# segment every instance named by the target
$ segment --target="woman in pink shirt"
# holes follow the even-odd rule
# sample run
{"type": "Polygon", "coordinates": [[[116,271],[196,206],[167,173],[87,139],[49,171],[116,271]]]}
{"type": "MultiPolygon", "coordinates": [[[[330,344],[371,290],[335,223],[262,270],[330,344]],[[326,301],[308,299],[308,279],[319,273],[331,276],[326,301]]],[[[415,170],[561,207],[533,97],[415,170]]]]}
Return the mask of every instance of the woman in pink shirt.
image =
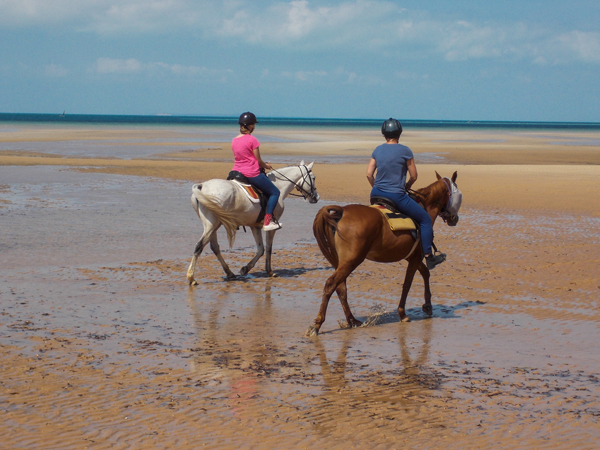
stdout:
{"type": "Polygon", "coordinates": [[[266,231],[276,230],[281,228],[281,224],[273,216],[273,212],[278,202],[280,191],[266,175],[260,169],[267,169],[272,170],[272,166],[261,159],[259,148],[259,142],[252,134],[258,121],[253,113],[249,112],[245,112],[239,118],[238,122],[240,126],[240,134],[232,140],[232,147],[235,162],[232,170],[237,171],[241,173],[248,178],[252,185],[258,188],[269,197],[268,199],[263,229],[266,231]]]}

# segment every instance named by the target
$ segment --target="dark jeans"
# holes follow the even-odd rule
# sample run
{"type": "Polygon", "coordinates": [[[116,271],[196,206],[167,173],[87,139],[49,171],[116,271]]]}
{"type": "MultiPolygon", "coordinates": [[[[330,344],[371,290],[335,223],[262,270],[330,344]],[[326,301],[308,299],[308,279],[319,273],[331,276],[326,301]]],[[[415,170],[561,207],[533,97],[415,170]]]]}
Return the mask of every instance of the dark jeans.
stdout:
{"type": "Polygon", "coordinates": [[[433,239],[433,230],[431,218],[424,208],[414,201],[405,193],[395,193],[385,192],[373,187],[371,192],[371,196],[375,196],[384,197],[392,200],[400,212],[407,215],[418,222],[420,226],[420,231],[423,250],[425,255],[433,253],[431,247],[433,239]]]}
{"type": "Polygon", "coordinates": [[[251,184],[259,189],[269,197],[266,208],[266,214],[272,214],[277,204],[280,194],[279,190],[268,178],[265,174],[262,173],[255,177],[247,177],[251,184]]]}

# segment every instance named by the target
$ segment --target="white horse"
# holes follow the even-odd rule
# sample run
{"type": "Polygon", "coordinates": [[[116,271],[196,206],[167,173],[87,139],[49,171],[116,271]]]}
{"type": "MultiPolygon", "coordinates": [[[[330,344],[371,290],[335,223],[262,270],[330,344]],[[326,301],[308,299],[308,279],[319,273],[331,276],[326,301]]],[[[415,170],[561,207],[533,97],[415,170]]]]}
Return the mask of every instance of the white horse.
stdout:
{"type": "MultiPolygon", "coordinates": [[[[222,257],[217,239],[217,230],[222,224],[227,231],[230,247],[234,242],[236,231],[241,225],[250,227],[256,242],[257,250],[253,259],[241,269],[241,276],[246,275],[255,265],[258,260],[264,253],[264,248],[262,234],[262,222],[256,222],[262,207],[251,200],[240,185],[233,181],[218,179],[192,185],[193,194],[191,198],[192,204],[202,222],[204,228],[203,235],[196,245],[192,259],[187,272],[187,280],[190,285],[197,285],[194,276],[197,259],[208,243],[224,269],[228,279],[235,277],[222,257]]],[[[302,197],[312,203],[316,203],[319,199],[315,184],[315,177],[311,170],[314,163],[305,165],[303,160],[299,165],[287,167],[271,171],[267,176],[280,191],[280,196],[273,215],[278,221],[284,211],[284,200],[294,188],[299,191],[302,197]]],[[[269,277],[274,275],[271,267],[271,253],[275,230],[266,232],[266,271],[269,277]]]]}

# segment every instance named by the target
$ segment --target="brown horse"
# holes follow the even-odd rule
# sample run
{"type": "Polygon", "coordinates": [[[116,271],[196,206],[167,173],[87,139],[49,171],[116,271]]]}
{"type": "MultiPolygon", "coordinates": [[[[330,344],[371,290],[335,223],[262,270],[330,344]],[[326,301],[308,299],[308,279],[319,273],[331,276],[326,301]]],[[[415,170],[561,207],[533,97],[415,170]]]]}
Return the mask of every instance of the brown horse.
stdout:
{"type": "MultiPolygon", "coordinates": [[[[313,231],[322,253],[335,269],[334,274],[326,280],[319,312],[314,322],[307,331],[307,335],[317,335],[325,320],[327,307],[333,292],[337,292],[349,326],[354,328],[363,324],[352,315],[347,299],[346,279],[365,259],[383,263],[389,263],[407,259],[408,264],[398,309],[401,322],[411,321],[405,312],[405,304],[416,270],[423,276],[425,290],[423,310],[428,315],[432,315],[431,295],[429,281],[430,273],[423,261],[423,251],[421,245],[416,245],[410,231],[392,231],[386,219],[380,211],[364,205],[353,204],[342,207],[335,205],[323,207],[316,215],[313,226],[313,231]]],[[[436,172],[438,180],[432,184],[415,192],[434,223],[439,214],[449,226],[456,226],[462,195],[456,184],[457,172],[453,174],[452,179],[443,178],[436,172]]]]}

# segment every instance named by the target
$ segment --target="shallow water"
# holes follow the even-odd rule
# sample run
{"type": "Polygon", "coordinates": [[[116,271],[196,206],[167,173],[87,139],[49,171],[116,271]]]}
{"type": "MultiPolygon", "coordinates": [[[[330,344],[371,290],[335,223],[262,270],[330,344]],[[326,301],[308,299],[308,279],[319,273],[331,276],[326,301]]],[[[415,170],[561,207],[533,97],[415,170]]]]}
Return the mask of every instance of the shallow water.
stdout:
{"type": "MultiPolygon", "coordinates": [[[[278,278],[266,278],[261,260],[250,276],[227,282],[214,256],[205,251],[197,267],[198,287],[188,288],[184,273],[202,228],[189,202],[190,184],[103,174],[84,174],[58,167],[0,167],[0,271],[0,339],[3,355],[0,405],[6,416],[1,429],[5,445],[12,448],[82,448],[82,444],[104,448],[240,448],[295,448],[318,445],[334,448],[440,448],[594,448],[600,435],[600,361],[596,348],[600,336],[597,273],[573,256],[589,262],[600,244],[597,218],[534,216],[504,212],[465,210],[456,229],[436,224],[436,242],[450,257],[432,273],[433,318],[422,313],[422,280],[416,279],[407,304],[411,323],[400,323],[395,309],[402,283],[404,263],[383,265],[366,262],[349,278],[349,303],[360,321],[375,317],[373,325],[347,331],[337,323],[345,318],[334,296],[320,337],[306,338],[303,334],[316,315],[324,282],[331,273],[312,238],[312,218],[326,202],[315,205],[288,198],[281,231],[276,234],[273,265],[278,278]]],[[[240,230],[234,249],[223,252],[235,273],[252,256],[253,238],[240,230]]]]}
{"type": "MultiPolygon", "coordinates": [[[[164,153],[188,151],[207,147],[206,143],[222,144],[224,142],[230,142],[237,134],[235,128],[219,131],[213,127],[185,129],[171,126],[163,129],[155,127],[147,127],[149,134],[161,133],[168,136],[145,138],[125,139],[117,137],[107,138],[101,140],[87,139],[52,140],[34,141],[20,140],[16,142],[0,142],[0,151],[19,151],[40,152],[75,157],[102,158],[119,158],[124,159],[145,158],[164,153]]],[[[257,138],[263,143],[282,142],[300,142],[302,141],[257,133],[257,138]]],[[[71,131],[84,131],[88,128],[96,133],[104,128],[100,126],[89,126],[80,130],[76,127],[67,128],[71,131]]],[[[0,126],[0,132],[19,132],[21,128],[6,127],[0,126]]],[[[127,131],[144,130],[144,127],[126,127],[127,131]]],[[[53,130],[47,126],[40,128],[46,130],[53,130]]]]}

